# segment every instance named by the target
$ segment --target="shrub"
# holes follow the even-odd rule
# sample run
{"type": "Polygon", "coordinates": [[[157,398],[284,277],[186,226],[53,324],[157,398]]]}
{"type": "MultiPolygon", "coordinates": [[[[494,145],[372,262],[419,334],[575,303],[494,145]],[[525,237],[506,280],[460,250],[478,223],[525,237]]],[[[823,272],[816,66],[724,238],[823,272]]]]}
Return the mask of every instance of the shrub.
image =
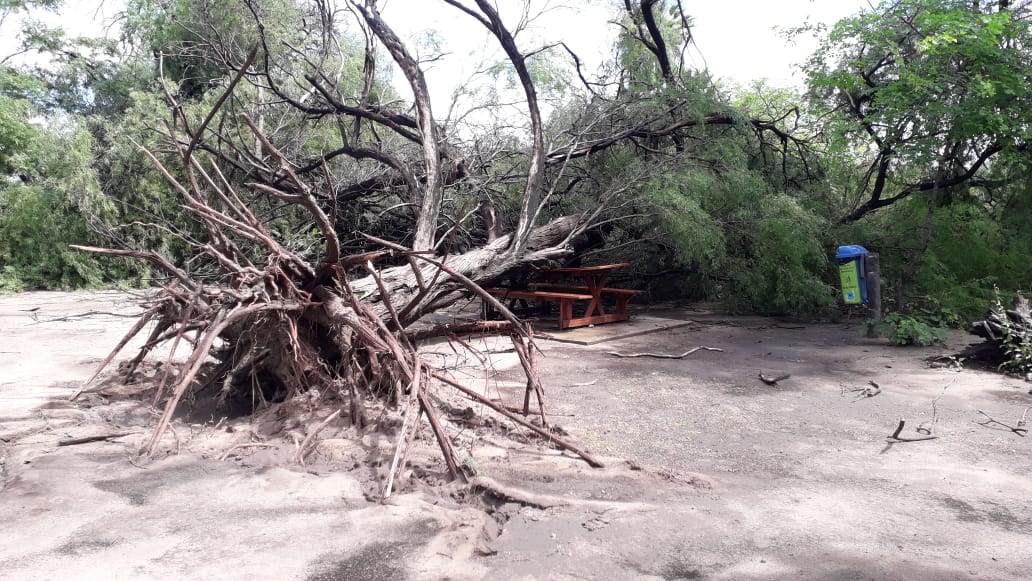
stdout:
{"type": "Polygon", "coordinates": [[[868,329],[873,331],[876,335],[887,337],[891,345],[902,346],[928,346],[935,345],[946,347],[946,337],[945,330],[940,326],[933,326],[924,320],[896,313],[889,313],[878,322],[868,321],[868,329]]]}

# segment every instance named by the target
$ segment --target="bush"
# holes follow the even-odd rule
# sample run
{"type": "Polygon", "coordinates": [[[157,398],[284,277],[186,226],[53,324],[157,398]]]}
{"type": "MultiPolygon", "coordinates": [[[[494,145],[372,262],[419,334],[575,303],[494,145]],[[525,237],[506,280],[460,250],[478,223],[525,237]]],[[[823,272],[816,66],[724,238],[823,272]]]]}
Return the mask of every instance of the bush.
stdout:
{"type": "Polygon", "coordinates": [[[868,330],[873,332],[879,336],[887,337],[891,345],[901,346],[927,346],[936,345],[946,347],[946,335],[943,326],[933,326],[924,320],[896,313],[890,313],[877,322],[867,321],[868,330]]]}

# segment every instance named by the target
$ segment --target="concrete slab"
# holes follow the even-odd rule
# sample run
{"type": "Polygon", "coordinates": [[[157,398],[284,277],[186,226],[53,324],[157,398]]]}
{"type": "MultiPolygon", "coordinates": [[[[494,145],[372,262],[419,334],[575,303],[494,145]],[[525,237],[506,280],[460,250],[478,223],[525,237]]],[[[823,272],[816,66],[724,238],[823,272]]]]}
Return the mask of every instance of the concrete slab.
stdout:
{"type": "Polygon", "coordinates": [[[691,320],[675,319],[644,315],[633,315],[629,321],[582,327],[565,330],[559,330],[554,327],[536,327],[538,336],[545,339],[565,343],[584,345],[592,345],[608,341],[663,331],[698,324],[691,320]]]}

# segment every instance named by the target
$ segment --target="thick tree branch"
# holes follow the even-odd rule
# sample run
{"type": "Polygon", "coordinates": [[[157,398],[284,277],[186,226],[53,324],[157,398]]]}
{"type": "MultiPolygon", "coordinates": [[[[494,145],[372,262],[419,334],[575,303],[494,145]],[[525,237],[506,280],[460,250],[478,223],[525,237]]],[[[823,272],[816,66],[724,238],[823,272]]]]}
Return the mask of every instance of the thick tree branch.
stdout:
{"type": "Polygon", "coordinates": [[[424,76],[417,62],[394,32],[382,19],[376,9],[375,0],[366,0],[365,6],[353,1],[352,5],[362,15],[370,29],[385,46],[401,69],[413,91],[414,100],[423,154],[424,169],[426,178],[421,208],[417,219],[413,242],[413,250],[425,250],[434,248],[437,223],[443,201],[443,190],[440,173],[441,156],[437,136],[436,124],[433,117],[429,93],[424,76]]]}

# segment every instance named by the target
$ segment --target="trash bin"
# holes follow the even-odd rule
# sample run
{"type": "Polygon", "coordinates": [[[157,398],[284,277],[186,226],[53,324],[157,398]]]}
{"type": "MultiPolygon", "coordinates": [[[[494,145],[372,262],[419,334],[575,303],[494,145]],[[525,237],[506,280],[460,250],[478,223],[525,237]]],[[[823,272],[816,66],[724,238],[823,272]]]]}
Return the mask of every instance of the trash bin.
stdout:
{"type": "Polygon", "coordinates": [[[835,257],[839,268],[843,299],[846,304],[859,304],[868,302],[867,292],[866,275],[864,263],[868,252],[863,246],[855,245],[839,246],[835,257]]]}

